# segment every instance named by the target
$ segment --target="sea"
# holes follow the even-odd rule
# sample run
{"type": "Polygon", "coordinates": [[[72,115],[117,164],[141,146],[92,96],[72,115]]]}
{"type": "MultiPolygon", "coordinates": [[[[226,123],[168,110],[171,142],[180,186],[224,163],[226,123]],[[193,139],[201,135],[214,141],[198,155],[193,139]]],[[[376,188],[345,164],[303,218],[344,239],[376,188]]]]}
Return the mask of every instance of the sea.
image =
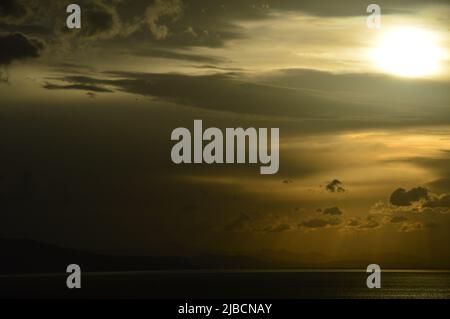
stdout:
{"type": "Polygon", "coordinates": [[[213,299],[356,299],[450,299],[450,271],[442,270],[382,270],[381,275],[381,287],[369,289],[365,283],[369,274],[362,270],[348,269],[329,269],[323,270],[299,269],[277,270],[266,269],[262,270],[169,270],[153,271],[88,273],[82,274],[80,289],[68,289],[66,285],[67,274],[36,274],[0,275],[0,298],[119,298],[184,299],[188,298],[213,299]]]}

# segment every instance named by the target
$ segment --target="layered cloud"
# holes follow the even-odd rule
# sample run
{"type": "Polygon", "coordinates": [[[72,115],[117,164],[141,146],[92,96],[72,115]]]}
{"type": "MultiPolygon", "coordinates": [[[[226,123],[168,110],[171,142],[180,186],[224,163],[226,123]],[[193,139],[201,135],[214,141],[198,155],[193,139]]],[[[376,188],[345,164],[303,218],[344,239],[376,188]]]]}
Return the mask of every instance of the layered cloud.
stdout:
{"type": "MultiPolygon", "coordinates": [[[[371,127],[397,125],[423,125],[440,122],[445,123],[450,119],[442,112],[447,94],[444,84],[438,82],[434,84],[423,83],[429,89],[418,88],[418,83],[387,77],[383,77],[393,91],[397,86],[396,99],[401,95],[404,101],[397,103],[393,100],[388,104],[374,103],[373,94],[378,91],[383,92],[386,86],[379,76],[365,75],[338,75],[330,73],[305,70],[297,72],[298,88],[276,85],[279,81],[279,77],[269,79],[249,78],[240,72],[207,74],[198,75],[124,72],[105,72],[101,78],[89,76],[70,76],[60,77],[61,81],[79,85],[96,85],[113,87],[119,91],[155,98],[184,105],[211,110],[271,116],[332,120],[339,120],[334,125],[344,121],[347,126],[357,118],[359,124],[371,127]],[[332,82],[341,87],[345,82],[348,87],[346,96],[341,96],[338,91],[333,95],[332,82]],[[423,91],[423,102],[416,98],[413,104],[404,104],[411,98],[411,91],[415,92],[419,90],[423,91]],[[424,98],[431,94],[437,103],[424,109],[418,107],[430,103],[424,98]],[[350,83],[360,83],[367,81],[367,89],[363,86],[359,87],[350,83]],[[406,111],[409,115],[407,120],[403,117],[406,111]],[[311,75],[311,81],[307,81],[306,75],[311,75]],[[315,75],[322,81],[314,81],[315,75]]],[[[335,187],[337,191],[344,189],[335,182],[329,187],[335,187]]],[[[389,94],[383,93],[385,97],[389,94]]]]}

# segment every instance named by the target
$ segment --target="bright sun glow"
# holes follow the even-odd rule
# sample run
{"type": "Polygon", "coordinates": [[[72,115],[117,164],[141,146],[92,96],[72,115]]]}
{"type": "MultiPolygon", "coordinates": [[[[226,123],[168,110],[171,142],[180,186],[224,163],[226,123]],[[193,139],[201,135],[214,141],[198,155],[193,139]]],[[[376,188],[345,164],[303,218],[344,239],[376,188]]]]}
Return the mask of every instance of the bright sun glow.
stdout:
{"type": "Polygon", "coordinates": [[[441,71],[442,49],[436,43],[435,36],[431,33],[420,29],[407,27],[402,27],[387,32],[381,40],[377,47],[371,52],[371,57],[377,66],[385,72],[406,77],[417,77],[434,75],[441,71]]]}

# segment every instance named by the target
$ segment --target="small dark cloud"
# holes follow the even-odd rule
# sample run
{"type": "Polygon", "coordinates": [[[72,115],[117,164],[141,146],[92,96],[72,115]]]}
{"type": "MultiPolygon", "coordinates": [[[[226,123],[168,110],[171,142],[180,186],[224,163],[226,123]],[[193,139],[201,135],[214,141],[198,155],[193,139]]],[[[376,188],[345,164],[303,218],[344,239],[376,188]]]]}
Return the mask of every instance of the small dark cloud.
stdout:
{"type": "Polygon", "coordinates": [[[240,215],[229,222],[224,228],[225,231],[236,232],[261,233],[265,234],[272,233],[280,233],[292,230],[296,228],[294,223],[291,223],[289,220],[283,219],[281,221],[278,215],[267,214],[263,213],[256,212],[251,215],[244,213],[240,213],[240,215]]]}
{"type": "Polygon", "coordinates": [[[361,229],[373,229],[379,227],[381,225],[378,221],[369,219],[366,223],[361,224],[359,227],[361,229]]]}
{"type": "Polygon", "coordinates": [[[342,221],[340,219],[336,218],[326,219],[314,218],[309,220],[301,222],[298,227],[313,228],[321,228],[329,226],[335,226],[341,224],[342,221]]]}
{"type": "Polygon", "coordinates": [[[323,210],[323,214],[326,215],[342,215],[343,213],[339,208],[335,206],[335,207],[326,208],[323,210]]]}
{"type": "Polygon", "coordinates": [[[344,192],[346,191],[344,187],[342,182],[336,179],[334,179],[325,186],[325,189],[328,191],[333,193],[338,192],[344,192]]]}
{"type": "Polygon", "coordinates": [[[87,92],[86,95],[90,98],[96,98],[97,95],[93,92],[87,92]]]}
{"type": "Polygon", "coordinates": [[[369,215],[364,218],[353,218],[348,221],[347,226],[348,228],[353,229],[359,229],[363,230],[372,229],[378,228],[382,224],[377,220],[377,216],[373,215],[369,215]]]}
{"type": "Polygon", "coordinates": [[[408,220],[409,219],[403,216],[393,216],[390,220],[391,223],[397,223],[404,222],[408,220]]]}
{"type": "Polygon", "coordinates": [[[361,225],[361,221],[359,219],[353,218],[354,219],[350,219],[347,223],[347,226],[352,227],[357,227],[361,225]]]}
{"type": "Polygon", "coordinates": [[[36,58],[40,56],[41,52],[44,48],[44,44],[41,40],[29,38],[24,35],[20,33],[12,33],[14,34],[0,35],[0,47],[2,48],[0,51],[0,65],[9,65],[14,61],[29,58],[36,58]]]}
{"type": "Polygon", "coordinates": [[[435,197],[431,198],[424,203],[423,206],[424,207],[436,208],[439,207],[450,207],[450,195],[443,195],[439,197],[435,197]]]}
{"type": "Polygon", "coordinates": [[[282,232],[291,230],[291,226],[288,224],[283,223],[275,226],[268,229],[266,230],[269,232],[280,233],[282,232]]]}
{"type": "Polygon", "coordinates": [[[408,206],[412,204],[414,202],[416,202],[423,199],[429,199],[429,194],[427,189],[422,187],[415,187],[408,191],[402,188],[397,189],[391,194],[390,199],[390,203],[396,206],[408,206]]]}

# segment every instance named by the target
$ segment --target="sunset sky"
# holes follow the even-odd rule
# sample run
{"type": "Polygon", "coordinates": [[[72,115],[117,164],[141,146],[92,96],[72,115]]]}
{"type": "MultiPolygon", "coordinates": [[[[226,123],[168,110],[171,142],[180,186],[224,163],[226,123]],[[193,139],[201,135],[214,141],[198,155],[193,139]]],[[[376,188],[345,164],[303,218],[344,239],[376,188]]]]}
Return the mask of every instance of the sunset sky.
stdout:
{"type": "Polygon", "coordinates": [[[176,255],[241,253],[250,254],[266,250],[284,250],[299,253],[320,253],[340,260],[370,254],[381,256],[392,253],[416,256],[431,262],[450,261],[450,104],[450,6],[448,1],[375,1],[381,8],[381,29],[367,28],[367,1],[169,0],[55,1],[9,0],[0,2],[0,237],[25,237],[71,247],[111,253],[162,255],[176,255]],[[280,167],[277,175],[259,175],[259,164],[217,165],[174,165],[170,158],[172,130],[180,126],[192,129],[194,119],[202,119],[204,127],[280,128],[280,167]],[[66,6],[74,1],[82,7],[82,29],[72,30],[65,28],[66,6]]]}

